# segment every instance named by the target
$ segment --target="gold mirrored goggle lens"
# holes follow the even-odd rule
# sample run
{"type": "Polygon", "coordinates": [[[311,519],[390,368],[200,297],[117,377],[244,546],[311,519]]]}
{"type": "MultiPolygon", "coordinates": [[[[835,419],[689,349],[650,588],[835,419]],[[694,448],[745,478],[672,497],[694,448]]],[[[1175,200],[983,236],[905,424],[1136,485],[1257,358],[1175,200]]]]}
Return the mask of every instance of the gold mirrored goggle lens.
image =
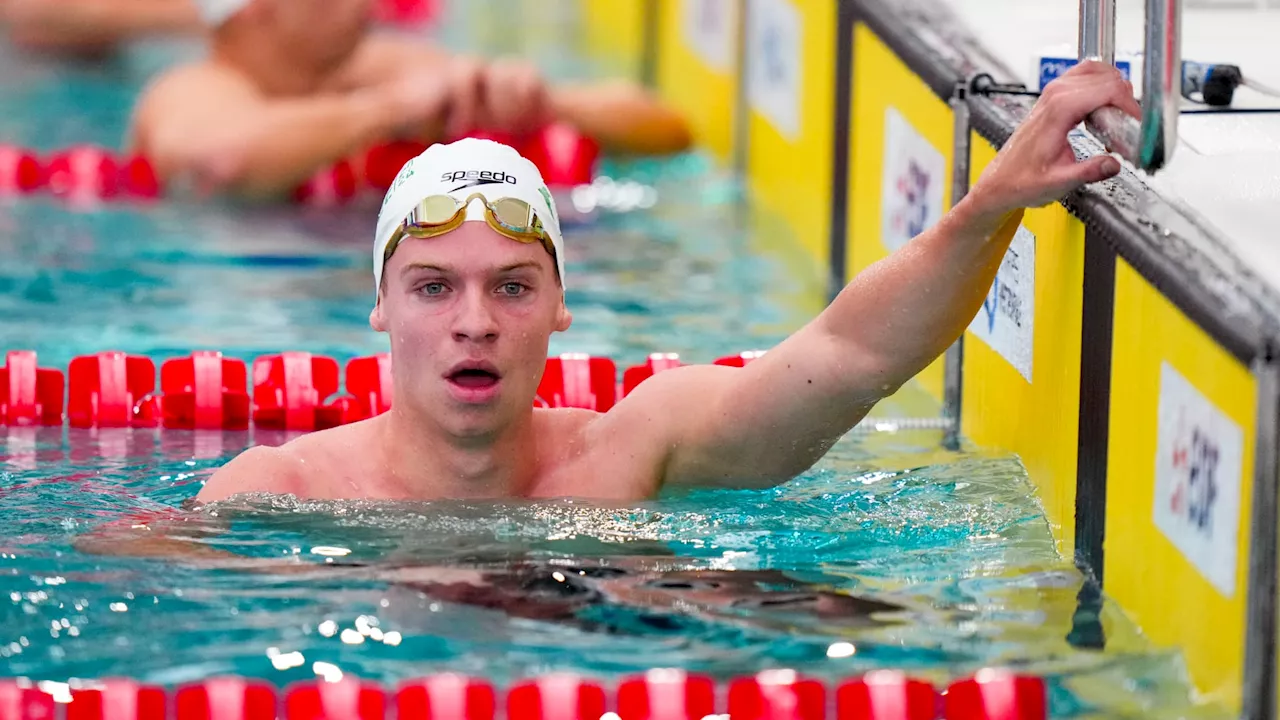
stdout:
{"type": "Polygon", "coordinates": [[[485,207],[486,222],[496,231],[511,239],[524,243],[540,242],[552,256],[557,255],[553,244],[534,208],[524,201],[516,198],[501,198],[491,201],[479,193],[474,193],[463,201],[447,195],[435,195],[424,198],[409,214],[388,244],[383,258],[388,260],[404,235],[421,239],[435,237],[457,229],[465,219],[467,205],[478,198],[485,207]]]}

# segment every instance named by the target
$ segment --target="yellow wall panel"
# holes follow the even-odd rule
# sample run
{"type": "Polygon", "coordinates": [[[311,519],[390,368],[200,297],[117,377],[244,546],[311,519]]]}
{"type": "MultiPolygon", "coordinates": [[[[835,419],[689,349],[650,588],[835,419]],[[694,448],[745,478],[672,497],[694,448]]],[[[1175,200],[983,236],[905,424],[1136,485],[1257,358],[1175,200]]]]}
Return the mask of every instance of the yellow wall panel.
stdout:
{"type": "Polygon", "coordinates": [[[584,41],[583,52],[595,62],[604,75],[629,77],[639,79],[643,60],[645,37],[645,0],[578,0],[584,41]]]}
{"type": "Polygon", "coordinates": [[[836,3],[829,0],[750,0],[744,4],[750,9],[746,36],[748,112],[748,181],[753,200],[764,210],[782,218],[794,242],[806,250],[815,274],[822,272],[828,263],[833,137],[836,3]]]}
{"type": "Polygon", "coordinates": [[[692,127],[696,144],[709,152],[722,163],[727,164],[732,160],[735,125],[740,0],[660,0],[657,85],[664,98],[685,115],[692,127]]]}
{"type": "Polygon", "coordinates": [[[1248,368],[1223,349],[1123,261],[1117,260],[1110,417],[1104,588],[1158,645],[1182,649],[1194,684],[1211,699],[1238,709],[1240,701],[1255,429],[1256,383],[1248,368]]]}
{"type": "MultiPolygon", "coordinates": [[[[1060,550],[1069,557],[1073,550],[1076,486],[1085,227],[1058,204],[1026,211],[1020,231],[979,314],[965,336],[963,382],[962,433],[978,446],[1018,454],[1037,490],[1060,550]]],[[[975,182],[997,151],[976,133],[971,139],[971,182],[975,182]]]]}

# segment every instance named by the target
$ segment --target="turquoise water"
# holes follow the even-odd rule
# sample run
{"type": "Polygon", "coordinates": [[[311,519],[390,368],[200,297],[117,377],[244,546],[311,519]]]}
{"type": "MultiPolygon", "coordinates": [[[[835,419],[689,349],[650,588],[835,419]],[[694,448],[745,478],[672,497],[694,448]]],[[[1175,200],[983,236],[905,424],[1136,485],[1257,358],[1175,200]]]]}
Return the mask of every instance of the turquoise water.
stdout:
{"type": "MultiPolygon", "coordinates": [[[[0,673],[54,681],[124,675],[167,684],[231,672],[284,683],[339,671],[388,682],[447,668],[506,680],[557,669],[605,677],[671,665],[725,677],[781,665],[831,680],[879,667],[904,668],[940,684],[989,664],[1009,665],[1049,677],[1053,714],[1064,717],[1183,717],[1209,711],[1191,706],[1178,657],[1152,651],[1113,606],[1082,607],[1080,575],[1055,553],[1046,522],[1017,459],[973,451],[943,452],[938,432],[852,433],[812,470],[782,486],[765,490],[670,489],[654,501],[611,506],[565,501],[419,504],[302,503],[286,498],[249,498],[192,511],[185,506],[211,471],[251,443],[280,443],[282,434],[8,429],[0,438],[0,673]],[[233,554],[238,561],[119,556],[144,537],[233,554]],[[149,531],[132,528],[137,517],[156,517],[149,531]]],[[[43,364],[63,368],[76,355],[111,348],[162,358],[212,348],[243,359],[284,350],[310,350],[344,359],[385,350],[385,338],[369,330],[371,206],[334,211],[186,206],[174,203],[69,211],[52,201],[30,197],[0,205],[0,349],[36,348],[43,364]]],[[[608,354],[625,367],[656,351],[677,351],[693,362],[776,343],[816,309],[811,286],[786,270],[789,259],[742,221],[736,184],[688,156],[667,162],[608,166],[608,175],[655,191],[652,209],[600,213],[568,231],[572,331],[553,339],[553,350],[608,354]]],[[[191,48],[146,48],[100,68],[66,68],[0,56],[0,126],[0,139],[45,149],[88,140],[116,146],[127,119],[128,99],[154,69],[191,48]]]]}

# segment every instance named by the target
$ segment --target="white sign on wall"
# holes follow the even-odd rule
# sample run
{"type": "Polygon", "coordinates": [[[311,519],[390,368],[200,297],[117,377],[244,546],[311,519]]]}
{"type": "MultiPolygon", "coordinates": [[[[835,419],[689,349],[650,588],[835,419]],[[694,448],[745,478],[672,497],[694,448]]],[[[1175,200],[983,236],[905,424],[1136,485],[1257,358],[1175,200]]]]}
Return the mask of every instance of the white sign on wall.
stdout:
{"type": "Polygon", "coordinates": [[[910,124],[896,108],[888,106],[885,118],[885,141],[882,183],[882,242],[889,251],[895,251],[921,232],[938,222],[944,213],[943,186],[947,182],[945,157],[910,124]]]}
{"type": "Polygon", "coordinates": [[[1028,383],[1032,382],[1034,323],[1035,236],[1020,224],[1003,259],[981,308],[969,326],[969,331],[993,349],[1019,372],[1028,383]]]}
{"type": "Polygon", "coordinates": [[[1235,593],[1241,486],[1243,482],[1243,433],[1240,427],[1223,413],[1168,363],[1164,362],[1161,369],[1153,520],[1156,526],[1221,594],[1229,598],[1235,593]]]}
{"type": "Polygon", "coordinates": [[[739,0],[682,0],[681,11],[684,42],[710,69],[723,73],[729,73],[734,65],[734,40],[738,23],[737,13],[739,0]]]}
{"type": "Polygon", "coordinates": [[[803,48],[802,18],[791,0],[750,0],[748,20],[746,56],[748,97],[752,109],[763,116],[785,137],[792,141],[799,139],[801,124],[802,52],[803,48]]]}

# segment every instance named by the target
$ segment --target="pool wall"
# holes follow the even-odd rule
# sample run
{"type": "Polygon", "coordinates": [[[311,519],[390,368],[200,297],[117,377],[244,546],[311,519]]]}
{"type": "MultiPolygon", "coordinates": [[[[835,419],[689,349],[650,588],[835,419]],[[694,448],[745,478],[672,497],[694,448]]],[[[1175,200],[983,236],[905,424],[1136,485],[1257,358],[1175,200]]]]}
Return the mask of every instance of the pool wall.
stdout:
{"type": "MultiPolygon", "coordinates": [[[[960,435],[980,448],[1017,453],[1036,487],[1059,547],[1099,583],[1082,592],[1081,616],[1088,616],[1096,587],[1124,609],[1157,645],[1182,651],[1196,690],[1252,717],[1274,717],[1276,687],[1275,636],[1277,432],[1280,398],[1275,349],[1280,339],[1280,295],[1239,260],[1215,230],[1151,190],[1140,176],[1126,170],[1120,178],[1082,190],[1059,204],[1029,211],[985,305],[956,348],[919,375],[917,385],[958,422],[960,435]]],[[[744,171],[754,207],[785,231],[829,293],[932,223],[967,190],[1031,106],[1033,98],[973,94],[968,81],[984,72],[1003,82],[1018,78],[968,35],[944,3],[927,0],[642,0],[650,7],[608,13],[618,0],[581,0],[591,37],[644,38],[642,43],[608,43],[608,53],[634,51],[658,90],[691,117],[699,144],[725,166],[744,171]]],[[[1100,153],[1098,143],[1085,135],[1072,140],[1079,153],[1100,153]]]]}

